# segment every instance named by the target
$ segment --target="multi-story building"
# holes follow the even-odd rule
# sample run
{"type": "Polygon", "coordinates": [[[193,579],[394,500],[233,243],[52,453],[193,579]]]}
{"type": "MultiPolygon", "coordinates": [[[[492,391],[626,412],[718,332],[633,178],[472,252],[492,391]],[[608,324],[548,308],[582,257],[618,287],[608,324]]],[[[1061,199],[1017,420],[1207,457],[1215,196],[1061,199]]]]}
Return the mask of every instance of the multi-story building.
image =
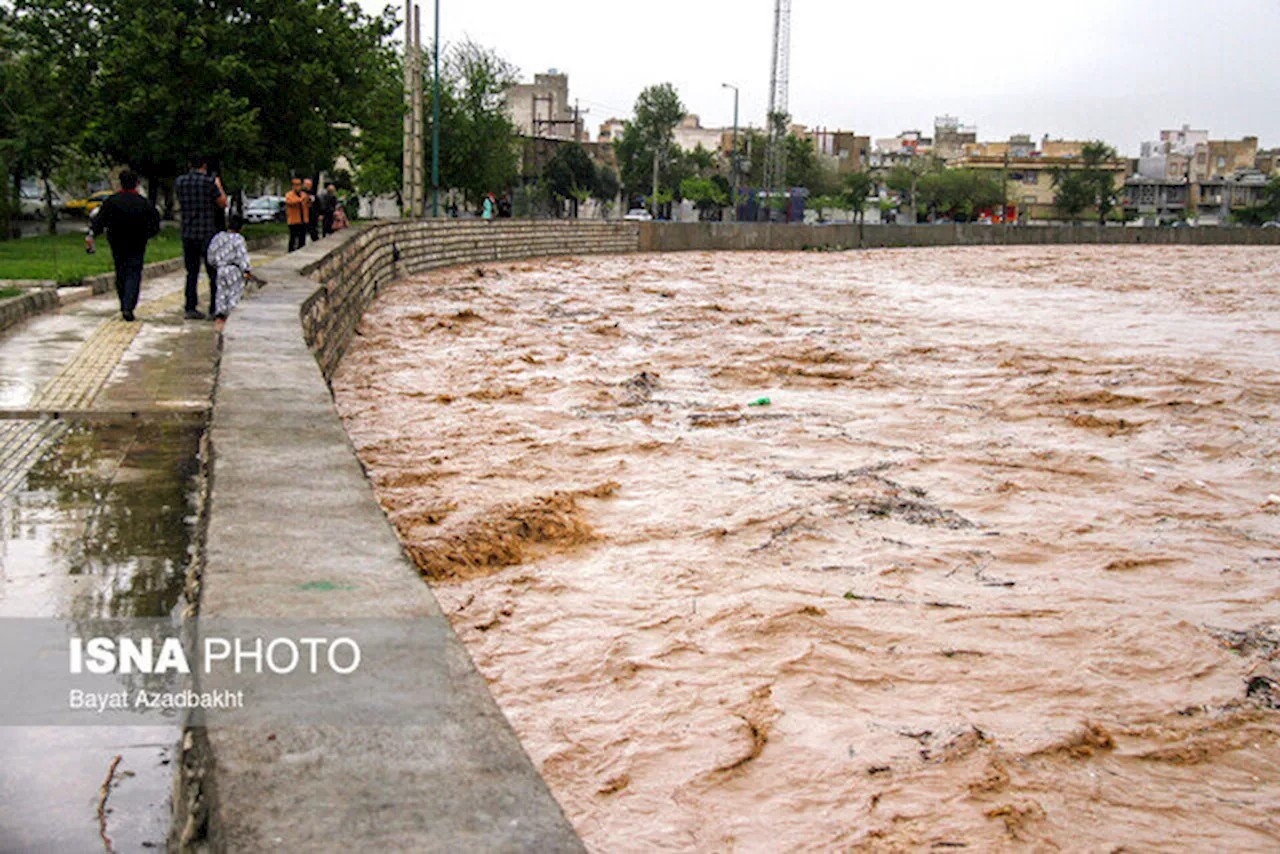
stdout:
{"type": "MultiPolygon", "coordinates": [[[[1014,156],[1010,146],[998,154],[964,154],[948,162],[949,167],[972,169],[989,174],[1004,184],[1009,217],[1020,219],[1046,219],[1058,216],[1055,204],[1057,189],[1053,180],[1058,171],[1084,170],[1085,164],[1079,155],[1046,154],[1042,151],[1032,153],[1028,156],[1014,156]]],[[[1123,190],[1130,166],[1126,159],[1116,158],[1094,167],[1111,174],[1116,190],[1123,190]]],[[[1026,152],[1025,148],[1019,141],[1018,152],[1026,152]]],[[[1054,147],[1050,150],[1068,150],[1062,147],[1054,147]]],[[[1057,142],[1057,146],[1069,145],[1057,142]]]]}
{"type": "Polygon", "coordinates": [[[1256,168],[1258,145],[1258,137],[1245,137],[1240,140],[1210,140],[1207,144],[1207,178],[1212,180],[1225,178],[1243,170],[1252,170],[1256,168]]]}
{"type": "Polygon", "coordinates": [[[688,114],[674,130],[673,135],[675,143],[679,148],[685,151],[694,151],[700,144],[706,151],[717,152],[721,150],[723,135],[723,129],[704,128],[701,124],[699,115],[688,114]]]}
{"type": "Polygon", "coordinates": [[[626,123],[622,120],[617,118],[611,118],[600,125],[598,132],[598,141],[602,143],[610,143],[615,142],[621,139],[624,132],[626,123]]]}
{"type": "Polygon", "coordinates": [[[966,145],[971,145],[977,142],[977,127],[962,125],[957,117],[951,116],[940,116],[935,119],[935,132],[933,140],[933,153],[944,161],[962,155],[966,145]]]}
{"type": "Polygon", "coordinates": [[[1150,221],[1161,222],[1190,217],[1206,224],[1227,221],[1232,211],[1256,204],[1268,174],[1266,167],[1275,168],[1275,161],[1266,159],[1259,151],[1257,137],[1245,137],[1239,140],[1212,140],[1208,130],[1195,130],[1184,124],[1182,130],[1163,130],[1158,141],[1143,142],[1136,174],[1127,182],[1127,210],[1150,221]]]}
{"type": "Polygon", "coordinates": [[[568,75],[553,69],[544,74],[536,74],[533,83],[512,85],[504,94],[504,101],[507,114],[521,136],[538,138],[585,141],[584,129],[580,114],[570,101],[568,75]]]}
{"type": "Polygon", "coordinates": [[[1269,177],[1273,177],[1280,176],[1280,149],[1267,150],[1259,151],[1255,163],[1255,168],[1263,174],[1269,177]]]}
{"type": "Polygon", "coordinates": [[[871,166],[871,141],[869,136],[860,136],[851,131],[831,130],[823,128],[811,131],[808,135],[818,156],[832,166],[840,174],[865,171],[871,166]]]}

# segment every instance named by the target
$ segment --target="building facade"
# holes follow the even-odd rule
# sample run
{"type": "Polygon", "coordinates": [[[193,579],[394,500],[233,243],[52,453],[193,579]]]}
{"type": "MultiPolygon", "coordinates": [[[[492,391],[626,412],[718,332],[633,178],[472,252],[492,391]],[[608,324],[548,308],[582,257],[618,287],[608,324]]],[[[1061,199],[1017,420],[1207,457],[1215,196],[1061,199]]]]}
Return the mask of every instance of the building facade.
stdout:
{"type": "Polygon", "coordinates": [[[517,84],[507,89],[503,96],[506,113],[521,136],[540,138],[585,141],[584,129],[580,114],[570,101],[568,75],[553,69],[545,74],[536,74],[533,83],[517,84]]]}

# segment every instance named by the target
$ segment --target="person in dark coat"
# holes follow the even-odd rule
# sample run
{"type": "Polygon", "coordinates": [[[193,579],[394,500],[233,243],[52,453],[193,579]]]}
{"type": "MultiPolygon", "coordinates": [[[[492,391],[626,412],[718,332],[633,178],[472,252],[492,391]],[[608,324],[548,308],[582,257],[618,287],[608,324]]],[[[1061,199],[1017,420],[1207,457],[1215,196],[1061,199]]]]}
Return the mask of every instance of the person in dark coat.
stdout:
{"type": "Polygon", "coordinates": [[[121,190],[104,201],[92,222],[90,232],[86,239],[88,249],[92,252],[95,236],[105,231],[112,251],[116,278],[116,286],[123,320],[130,322],[135,320],[134,312],[139,301],[146,246],[149,240],[157,235],[160,229],[160,216],[154,205],[137,191],[138,177],[132,170],[125,169],[119,174],[121,190]]]}

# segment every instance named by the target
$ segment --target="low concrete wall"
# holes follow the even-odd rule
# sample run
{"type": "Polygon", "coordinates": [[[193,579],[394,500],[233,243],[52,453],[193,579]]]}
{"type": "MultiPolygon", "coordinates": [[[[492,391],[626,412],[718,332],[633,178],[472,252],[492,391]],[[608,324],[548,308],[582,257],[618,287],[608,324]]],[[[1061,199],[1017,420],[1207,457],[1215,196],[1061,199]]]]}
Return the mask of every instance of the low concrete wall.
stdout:
{"type": "Polygon", "coordinates": [[[1131,228],[1086,226],[995,226],[963,224],[898,226],[894,225],[782,225],[747,223],[641,223],[640,228],[640,251],[753,250],[859,249],[880,248],[966,246],[1084,244],[1127,245],[1280,245],[1280,229],[1222,228],[1131,228]]]}
{"type": "Polygon", "coordinates": [[[55,308],[58,304],[58,296],[56,290],[50,289],[31,290],[21,295],[0,300],[0,332],[20,323],[28,317],[55,308]]]}
{"type": "Polygon", "coordinates": [[[382,287],[398,279],[437,268],[533,257],[632,252],[639,248],[638,224],[579,221],[509,221],[490,224],[474,221],[453,221],[380,224],[366,227],[306,271],[322,285],[301,307],[304,338],[315,353],[326,380],[331,377],[342,357],[360,317],[382,287]]]}

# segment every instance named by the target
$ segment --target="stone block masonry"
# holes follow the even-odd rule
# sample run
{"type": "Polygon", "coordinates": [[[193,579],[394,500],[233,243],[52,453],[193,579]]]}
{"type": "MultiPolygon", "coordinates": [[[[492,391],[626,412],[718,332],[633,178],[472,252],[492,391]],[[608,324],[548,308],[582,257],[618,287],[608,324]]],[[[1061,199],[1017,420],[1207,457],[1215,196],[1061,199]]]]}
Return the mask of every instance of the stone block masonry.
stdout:
{"type": "Polygon", "coordinates": [[[331,378],[362,314],[384,286],[404,277],[443,267],[488,263],[535,257],[635,252],[640,246],[639,224],[575,221],[506,221],[489,224],[472,221],[448,221],[440,222],[390,223],[369,227],[307,270],[321,286],[302,304],[302,324],[305,341],[311,347],[326,379],[331,378]]]}

